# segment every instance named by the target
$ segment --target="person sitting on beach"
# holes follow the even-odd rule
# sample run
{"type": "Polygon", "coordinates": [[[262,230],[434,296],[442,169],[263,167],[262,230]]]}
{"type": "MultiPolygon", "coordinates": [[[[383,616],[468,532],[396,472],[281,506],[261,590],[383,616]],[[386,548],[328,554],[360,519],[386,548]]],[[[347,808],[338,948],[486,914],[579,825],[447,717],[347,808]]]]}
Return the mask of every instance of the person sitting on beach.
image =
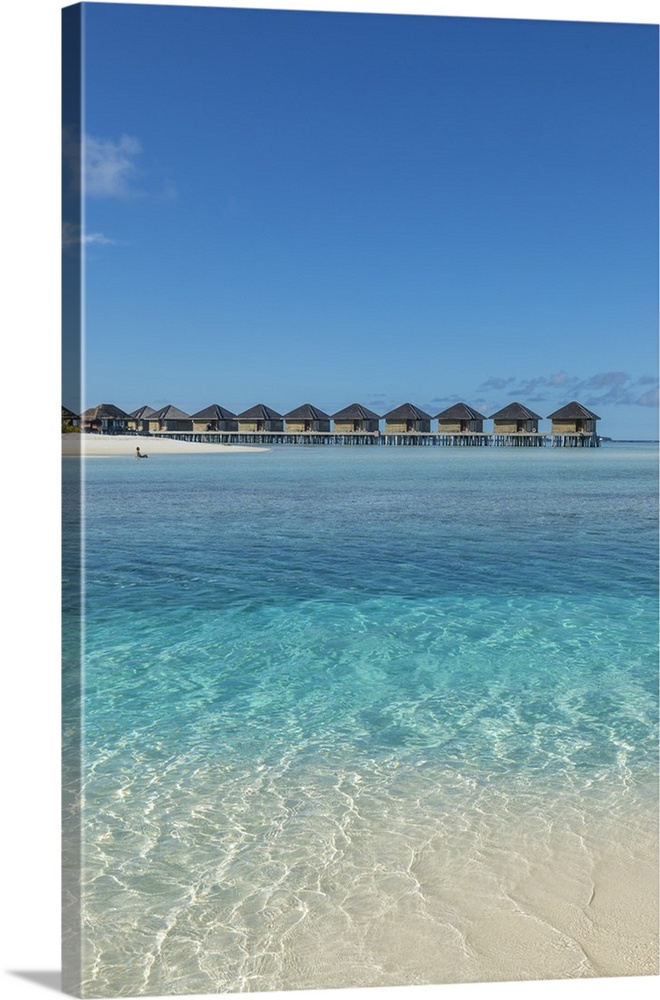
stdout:
{"type": "Polygon", "coordinates": [[[136,456],[134,456],[138,459],[144,458],[148,458],[148,454],[141,454],[140,449],[139,447],[136,447],[136,456]]]}

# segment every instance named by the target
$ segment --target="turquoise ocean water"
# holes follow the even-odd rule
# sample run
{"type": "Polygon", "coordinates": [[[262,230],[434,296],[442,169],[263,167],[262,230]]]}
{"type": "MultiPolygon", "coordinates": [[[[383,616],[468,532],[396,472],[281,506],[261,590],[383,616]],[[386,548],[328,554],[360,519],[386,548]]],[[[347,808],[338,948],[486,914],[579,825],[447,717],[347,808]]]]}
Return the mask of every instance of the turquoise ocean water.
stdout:
{"type": "Polygon", "coordinates": [[[657,445],[610,445],[597,450],[279,447],[264,453],[86,459],[84,469],[85,636],[84,640],[83,963],[86,994],[92,996],[238,991],[647,973],[656,971],[654,900],[640,917],[645,877],[651,887],[657,827],[657,445]]]}

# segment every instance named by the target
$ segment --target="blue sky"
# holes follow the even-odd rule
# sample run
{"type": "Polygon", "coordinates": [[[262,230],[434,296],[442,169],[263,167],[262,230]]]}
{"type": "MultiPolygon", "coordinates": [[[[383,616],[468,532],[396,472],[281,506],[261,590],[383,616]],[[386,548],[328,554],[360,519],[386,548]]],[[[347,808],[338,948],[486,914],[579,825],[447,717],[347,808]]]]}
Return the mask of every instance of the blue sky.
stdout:
{"type": "Polygon", "coordinates": [[[409,400],[434,414],[460,398],[488,414],[515,398],[543,415],[575,397],[602,416],[601,432],[616,437],[657,438],[658,220],[657,26],[648,25],[98,4],[85,4],[85,403],[114,402],[125,409],[171,402],[190,413],[215,401],[237,411],[262,401],[283,413],[307,400],[331,412],[357,400],[380,412],[409,400]]]}

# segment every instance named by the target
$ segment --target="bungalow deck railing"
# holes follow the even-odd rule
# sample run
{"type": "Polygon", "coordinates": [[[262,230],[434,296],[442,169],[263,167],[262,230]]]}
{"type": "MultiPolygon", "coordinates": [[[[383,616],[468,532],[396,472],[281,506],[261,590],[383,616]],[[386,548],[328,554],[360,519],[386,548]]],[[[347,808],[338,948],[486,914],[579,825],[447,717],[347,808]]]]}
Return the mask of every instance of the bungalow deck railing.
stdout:
{"type": "Polygon", "coordinates": [[[357,432],[352,433],[307,431],[299,432],[192,431],[155,431],[141,436],[156,438],[167,438],[185,441],[225,444],[284,445],[387,446],[511,447],[598,447],[600,443],[597,435],[584,433],[520,432],[511,433],[489,432],[357,432]]]}

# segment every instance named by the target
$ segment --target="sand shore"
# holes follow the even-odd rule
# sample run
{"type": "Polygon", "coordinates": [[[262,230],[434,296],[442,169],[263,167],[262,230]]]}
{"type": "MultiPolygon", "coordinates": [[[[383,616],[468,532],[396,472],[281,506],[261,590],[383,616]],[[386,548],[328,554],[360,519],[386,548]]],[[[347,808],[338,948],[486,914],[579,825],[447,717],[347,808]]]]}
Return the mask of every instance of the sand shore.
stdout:
{"type": "Polygon", "coordinates": [[[257,452],[267,451],[267,448],[260,447],[191,442],[167,438],[143,437],[132,435],[70,434],[62,434],[62,455],[67,456],[77,456],[82,454],[86,457],[134,457],[137,446],[145,455],[186,454],[257,452]]]}

